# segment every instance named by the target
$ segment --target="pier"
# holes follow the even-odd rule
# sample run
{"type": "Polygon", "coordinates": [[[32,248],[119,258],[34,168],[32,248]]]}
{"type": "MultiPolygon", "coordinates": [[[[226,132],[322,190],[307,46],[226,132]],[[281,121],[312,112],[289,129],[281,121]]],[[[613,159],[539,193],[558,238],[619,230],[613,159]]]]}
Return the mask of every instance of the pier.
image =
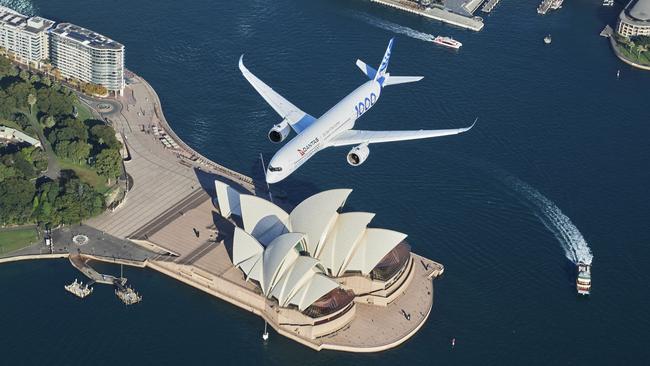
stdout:
{"type": "Polygon", "coordinates": [[[551,9],[556,10],[562,7],[563,0],[543,0],[540,4],[537,9],[538,14],[544,15],[551,9]]]}
{"type": "Polygon", "coordinates": [[[500,1],[501,0],[488,0],[483,6],[481,10],[482,12],[486,13],[490,13],[494,8],[500,1]]]}
{"type": "Polygon", "coordinates": [[[405,0],[371,0],[372,2],[421,16],[457,26],[466,29],[476,31],[480,31],[484,27],[484,23],[480,17],[473,17],[465,16],[449,11],[443,7],[435,5],[431,7],[425,8],[414,2],[405,0]]]}
{"type": "Polygon", "coordinates": [[[113,285],[117,283],[124,285],[126,282],[126,278],[119,278],[109,275],[102,274],[98,272],[94,269],[88,264],[89,259],[85,258],[81,255],[77,255],[72,254],[68,258],[71,264],[92,281],[91,284],[94,283],[113,285]]]}

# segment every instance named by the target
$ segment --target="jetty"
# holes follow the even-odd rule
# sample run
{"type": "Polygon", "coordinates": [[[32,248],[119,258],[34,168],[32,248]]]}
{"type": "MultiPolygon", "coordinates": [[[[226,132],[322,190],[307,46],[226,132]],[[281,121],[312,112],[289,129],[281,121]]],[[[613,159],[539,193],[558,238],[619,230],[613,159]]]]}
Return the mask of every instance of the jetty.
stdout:
{"type": "Polygon", "coordinates": [[[481,10],[482,12],[486,13],[490,13],[494,8],[500,1],[501,0],[488,0],[483,6],[481,10]]]}
{"type": "Polygon", "coordinates": [[[121,283],[122,285],[126,283],[126,278],[118,278],[114,276],[102,274],[98,272],[88,264],[89,260],[82,255],[76,254],[71,254],[68,258],[71,264],[87,277],[94,283],[113,285],[117,283],[121,283]]]}
{"type": "Polygon", "coordinates": [[[372,2],[403,11],[439,21],[466,29],[477,31],[482,30],[484,26],[483,19],[477,16],[473,16],[468,12],[469,16],[463,15],[450,11],[443,6],[435,4],[428,7],[425,7],[414,1],[402,0],[370,0],[372,2]]]}
{"type": "Polygon", "coordinates": [[[543,0],[540,4],[537,9],[538,14],[543,15],[544,15],[551,9],[555,10],[560,9],[563,3],[563,0],[543,0]]]}

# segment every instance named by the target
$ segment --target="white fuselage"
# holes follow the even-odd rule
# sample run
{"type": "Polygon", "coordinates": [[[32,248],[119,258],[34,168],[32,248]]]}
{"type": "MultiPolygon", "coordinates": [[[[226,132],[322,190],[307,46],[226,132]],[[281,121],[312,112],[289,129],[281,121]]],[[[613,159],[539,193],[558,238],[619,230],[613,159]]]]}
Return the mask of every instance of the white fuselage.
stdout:
{"type": "Polygon", "coordinates": [[[340,133],[353,128],[356,120],[373,106],[379,98],[382,88],[378,81],[370,80],[360,86],[325,113],[304,130],[288,142],[273,156],[268,167],[266,179],[268,183],[275,183],[281,181],[297,169],[319,151],[329,146],[329,142],[340,133]]]}

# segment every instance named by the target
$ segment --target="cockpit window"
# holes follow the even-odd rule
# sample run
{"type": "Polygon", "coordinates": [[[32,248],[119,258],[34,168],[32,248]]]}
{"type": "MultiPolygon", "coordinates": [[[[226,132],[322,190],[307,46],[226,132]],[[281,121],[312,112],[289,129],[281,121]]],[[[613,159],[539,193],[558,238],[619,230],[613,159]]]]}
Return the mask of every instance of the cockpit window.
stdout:
{"type": "Polygon", "coordinates": [[[282,171],[282,168],[281,167],[277,167],[269,166],[269,170],[273,172],[278,172],[282,171]]]}

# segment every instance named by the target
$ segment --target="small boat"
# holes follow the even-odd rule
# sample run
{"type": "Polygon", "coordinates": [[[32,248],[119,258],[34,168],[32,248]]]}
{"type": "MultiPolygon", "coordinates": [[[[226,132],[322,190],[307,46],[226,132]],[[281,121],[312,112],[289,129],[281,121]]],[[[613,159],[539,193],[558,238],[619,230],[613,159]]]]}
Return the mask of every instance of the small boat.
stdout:
{"type": "Polygon", "coordinates": [[[455,49],[459,49],[462,45],[462,43],[450,37],[441,36],[437,36],[431,41],[434,43],[447,47],[455,49]]]}
{"type": "Polygon", "coordinates": [[[618,70],[616,76],[618,80],[620,77],[620,70],[618,70]]]}
{"type": "Polygon", "coordinates": [[[546,44],[550,44],[552,41],[551,35],[550,34],[545,37],[544,38],[544,43],[546,44]]]}
{"type": "Polygon", "coordinates": [[[583,295],[589,295],[591,287],[591,265],[583,262],[579,262],[577,266],[578,266],[578,274],[576,284],[578,294],[583,295]]]}

